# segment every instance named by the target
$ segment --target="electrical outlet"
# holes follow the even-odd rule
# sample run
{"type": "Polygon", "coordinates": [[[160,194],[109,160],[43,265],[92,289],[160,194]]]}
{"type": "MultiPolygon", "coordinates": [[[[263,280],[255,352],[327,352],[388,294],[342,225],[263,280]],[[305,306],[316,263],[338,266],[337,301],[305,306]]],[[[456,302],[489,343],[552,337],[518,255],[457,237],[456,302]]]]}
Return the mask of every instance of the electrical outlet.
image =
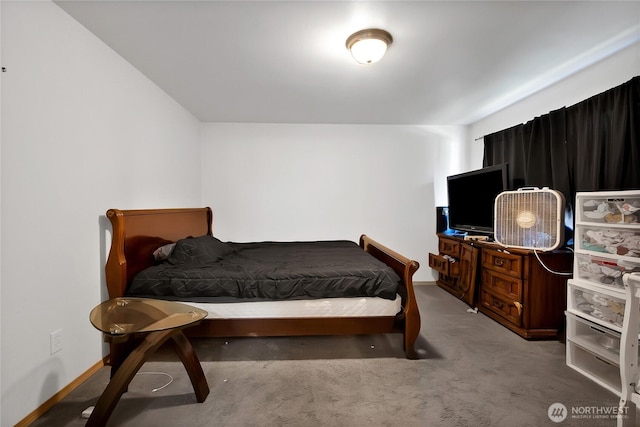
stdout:
{"type": "Polygon", "coordinates": [[[62,329],[59,329],[50,333],[50,354],[52,355],[56,353],[61,350],[62,350],[62,329]]]}

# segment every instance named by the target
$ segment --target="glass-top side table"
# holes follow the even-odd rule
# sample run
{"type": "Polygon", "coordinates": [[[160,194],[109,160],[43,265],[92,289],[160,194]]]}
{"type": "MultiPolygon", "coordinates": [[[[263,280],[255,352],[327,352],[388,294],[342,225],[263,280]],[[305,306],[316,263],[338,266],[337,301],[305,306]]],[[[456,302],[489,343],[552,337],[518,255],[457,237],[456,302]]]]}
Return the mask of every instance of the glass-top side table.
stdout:
{"type": "Polygon", "coordinates": [[[105,339],[110,345],[111,380],[98,400],[85,426],[105,426],[123,393],[127,391],[128,385],[146,360],[164,343],[169,340],[184,366],[189,376],[195,392],[197,402],[204,402],[209,393],[209,387],[199,360],[191,344],[181,330],[198,323],[208,315],[206,311],[182,303],[145,298],[132,298],[122,297],[105,301],[92,310],[89,317],[93,326],[103,332],[105,339]]]}
{"type": "Polygon", "coordinates": [[[94,308],[90,314],[90,320],[93,326],[106,334],[115,335],[150,332],[183,327],[198,322],[206,317],[208,313],[203,310],[181,303],[170,301],[142,298],[130,298],[122,297],[106,301],[94,308]]]}

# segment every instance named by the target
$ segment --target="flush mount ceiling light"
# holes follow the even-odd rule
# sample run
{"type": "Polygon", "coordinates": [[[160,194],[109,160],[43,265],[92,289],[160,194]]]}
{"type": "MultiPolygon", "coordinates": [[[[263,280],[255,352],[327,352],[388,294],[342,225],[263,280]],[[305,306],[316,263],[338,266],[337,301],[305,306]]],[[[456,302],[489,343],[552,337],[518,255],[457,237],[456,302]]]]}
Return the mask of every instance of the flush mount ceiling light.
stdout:
{"type": "Polygon", "coordinates": [[[356,61],[362,64],[370,64],[379,61],[384,55],[388,46],[393,42],[391,34],[385,30],[372,28],[359,31],[348,37],[346,41],[346,47],[350,50],[351,54],[356,61]]]}

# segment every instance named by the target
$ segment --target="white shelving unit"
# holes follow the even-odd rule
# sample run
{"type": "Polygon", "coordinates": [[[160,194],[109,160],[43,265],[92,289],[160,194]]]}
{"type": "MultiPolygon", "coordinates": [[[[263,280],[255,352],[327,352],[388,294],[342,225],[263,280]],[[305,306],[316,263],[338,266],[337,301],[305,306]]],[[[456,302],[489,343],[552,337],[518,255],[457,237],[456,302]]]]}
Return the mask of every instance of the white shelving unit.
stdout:
{"type": "MultiPolygon", "coordinates": [[[[626,273],[640,272],[640,190],[611,192],[581,192],[576,195],[576,206],[575,249],[573,278],[568,281],[567,292],[567,333],[566,364],[622,398],[624,389],[620,366],[621,338],[628,330],[624,323],[626,306],[629,301],[623,278],[626,273]]],[[[638,363],[637,340],[632,354],[636,367],[638,363]]],[[[633,317],[640,319],[639,315],[633,317]]]]}

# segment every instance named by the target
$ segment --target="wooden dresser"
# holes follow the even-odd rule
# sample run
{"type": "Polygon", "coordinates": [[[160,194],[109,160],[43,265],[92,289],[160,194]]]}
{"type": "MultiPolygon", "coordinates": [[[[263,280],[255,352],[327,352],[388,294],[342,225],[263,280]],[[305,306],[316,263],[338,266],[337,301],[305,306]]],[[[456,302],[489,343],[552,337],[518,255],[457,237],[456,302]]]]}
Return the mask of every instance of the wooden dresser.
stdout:
{"type": "MultiPolygon", "coordinates": [[[[437,284],[471,306],[477,305],[480,311],[524,338],[531,339],[554,338],[559,337],[564,331],[564,311],[566,307],[566,287],[568,276],[551,273],[539,262],[534,251],[518,249],[506,249],[494,243],[466,241],[462,238],[439,234],[439,254],[429,254],[429,265],[439,272],[437,284]]],[[[550,270],[561,272],[571,272],[573,255],[570,251],[537,252],[537,255],[550,270]]]]}

